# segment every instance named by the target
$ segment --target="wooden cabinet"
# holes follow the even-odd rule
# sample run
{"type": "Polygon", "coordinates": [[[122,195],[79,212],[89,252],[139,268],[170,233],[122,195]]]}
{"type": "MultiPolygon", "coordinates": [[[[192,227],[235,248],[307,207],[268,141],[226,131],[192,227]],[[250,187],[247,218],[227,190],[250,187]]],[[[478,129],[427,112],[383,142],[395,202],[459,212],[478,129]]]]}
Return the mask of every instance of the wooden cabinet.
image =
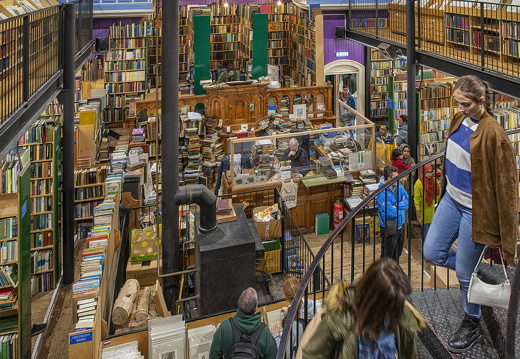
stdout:
{"type": "Polygon", "coordinates": [[[205,112],[213,114],[218,118],[223,119],[223,125],[228,126],[236,124],[250,124],[254,126],[266,115],[265,92],[267,83],[259,83],[258,84],[231,86],[227,86],[207,88],[207,98],[206,102],[208,106],[205,112]]]}
{"type": "MultiPolygon", "coordinates": [[[[218,119],[223,119],[223,126],[229,126],[245,124],[256,128],[258,122],[267,116],[267,106],[273,104],[277,107],[277,111],[281,112],[286,106],[286,114],[292,113],[294,104],[307,104],[307,114],[313,114],[312,121],[317,123],[334,121],[335,117],[332,113],[334,98],[332,94],[333,87],[329,85],[273,89],[267,89],[267,83],[260,83],[256,84],[206,88],[207,95],[179,95],[179,108],[186,107],[192,112],[198,104],[202,104],[206,114],[213,114],[218,119]]],[[[161,106],[161,95],[156,99],[157,93],[152,93],[147,95],[144,100],[136,101],[136,113],[141,117],[156,116],[158,110],[161,106]]]]}

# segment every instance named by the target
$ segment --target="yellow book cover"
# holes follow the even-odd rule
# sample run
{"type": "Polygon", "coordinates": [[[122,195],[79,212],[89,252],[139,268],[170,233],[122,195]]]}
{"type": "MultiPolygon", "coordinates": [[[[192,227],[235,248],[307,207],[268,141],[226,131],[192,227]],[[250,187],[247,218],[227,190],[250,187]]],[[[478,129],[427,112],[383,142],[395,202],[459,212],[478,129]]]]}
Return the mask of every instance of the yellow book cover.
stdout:
{"type": "Polygon", "coordinates": [[[94,110],[89,110],[85,111],[80,111],[79,116],[79,124],[80,126],[91,125],[95,125],[96,123],[96,111],[94,110]]]}

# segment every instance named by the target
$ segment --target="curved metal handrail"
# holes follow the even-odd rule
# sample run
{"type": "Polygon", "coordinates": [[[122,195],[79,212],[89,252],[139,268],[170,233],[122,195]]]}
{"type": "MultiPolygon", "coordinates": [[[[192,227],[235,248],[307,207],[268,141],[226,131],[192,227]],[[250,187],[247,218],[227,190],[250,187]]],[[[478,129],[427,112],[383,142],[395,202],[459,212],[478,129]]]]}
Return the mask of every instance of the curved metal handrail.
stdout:
{"type": "MultiPolygon", "coordinates": [[[[444,153],[442,152],[423,161],[404,171],[400,174],[392,179],[386,182],[376,190],[371,193],[349,213],[325,241],[321,248],[316,254],[313,260],[310,264],[306,272],[301,279],[300,286],[293,300],[296,304],[301,301],[305,291],[314,272],[328,249],[333,243],[338,236],[352,219],[379,194],[398,181],[404,178],[424,165],[443,157],[444,153]]],[[[286,319],[280,344],[278,350],[277,359],[283,359],[286,351],[287,342],[290,338],[292,324],[297,314],[298,306],[291,306],[286,319]]]]}
{"type": "MultiPolygon", "coordinates": [[[[358,205],[349,213],[325,241],[309,266],[306,272],[301,279],[300,286],[293,301],[297,302],[301,301],[314,272],[317,268],[319,263],[323,258],[326,252],[333,243],[340,233],[342,233],[351,220],[380,193],[396,182],[399,181],[426,164],[441,159],[444,155],[444,151],[420,162],[408,169],[404,171],[393,179],[386,182],[376,190],[371,193],[358,205]]],[[[520,266],[517,265],[512,281],[511,292],[506,328],[506,359],[515,358],[516,327],[516,323],[518,311],[520,288],[520,266]]],[[[283,359],[286,352],[287,343],[290,339],[292,324],[297,314],[298,306],[291,306],[288,312],[280,344],[278,350],[277,359],[283,359]]],[[[520,128],[512,130],[506,131],[507,135],[520,133],[520,128]]]]}

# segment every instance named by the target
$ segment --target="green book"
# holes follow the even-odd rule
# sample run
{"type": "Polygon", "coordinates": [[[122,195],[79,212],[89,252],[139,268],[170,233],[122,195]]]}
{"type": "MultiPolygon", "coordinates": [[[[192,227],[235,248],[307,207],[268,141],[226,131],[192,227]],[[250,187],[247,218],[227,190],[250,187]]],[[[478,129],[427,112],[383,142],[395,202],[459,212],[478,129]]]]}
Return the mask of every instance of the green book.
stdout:
{"type": "Polygon", "coordinates": [[[315,234],[318,235],[328,234],[329,232],[330,216],[326,213],[322,213],[320,214],[316,214],[315,217],[315,234]]]}

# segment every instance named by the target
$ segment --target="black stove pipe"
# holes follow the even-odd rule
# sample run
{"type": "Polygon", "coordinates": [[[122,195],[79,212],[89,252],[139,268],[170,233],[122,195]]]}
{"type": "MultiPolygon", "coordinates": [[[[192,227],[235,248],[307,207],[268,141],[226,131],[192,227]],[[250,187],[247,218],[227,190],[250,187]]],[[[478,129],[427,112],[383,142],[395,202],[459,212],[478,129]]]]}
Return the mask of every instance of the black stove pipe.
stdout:
{"type": "Polygon", "coordinates": [[[161,101],[162,117],[161,121],[162,153],[162,198],[161,202],[162,210],[163,237],[162,244],[162,258],[163,288],[165,301],[169,310],[175,309],[175,301],[179,292],[179,276],[167,274],[180,272],[180,263],[178,206],[182,204],[197,203],[200,207],[201,215],[200,231],[206,233],[216,230],[216,197],[207,187],[200,185],[179,187],[179,125],[178,108],[179,94],[178,90],[179,82],[179,60],[178,56],[179,40],[179,7],[178,0],[165,0],[161,2],[163,7],[162,24],[162,90],[161,101]]]}

